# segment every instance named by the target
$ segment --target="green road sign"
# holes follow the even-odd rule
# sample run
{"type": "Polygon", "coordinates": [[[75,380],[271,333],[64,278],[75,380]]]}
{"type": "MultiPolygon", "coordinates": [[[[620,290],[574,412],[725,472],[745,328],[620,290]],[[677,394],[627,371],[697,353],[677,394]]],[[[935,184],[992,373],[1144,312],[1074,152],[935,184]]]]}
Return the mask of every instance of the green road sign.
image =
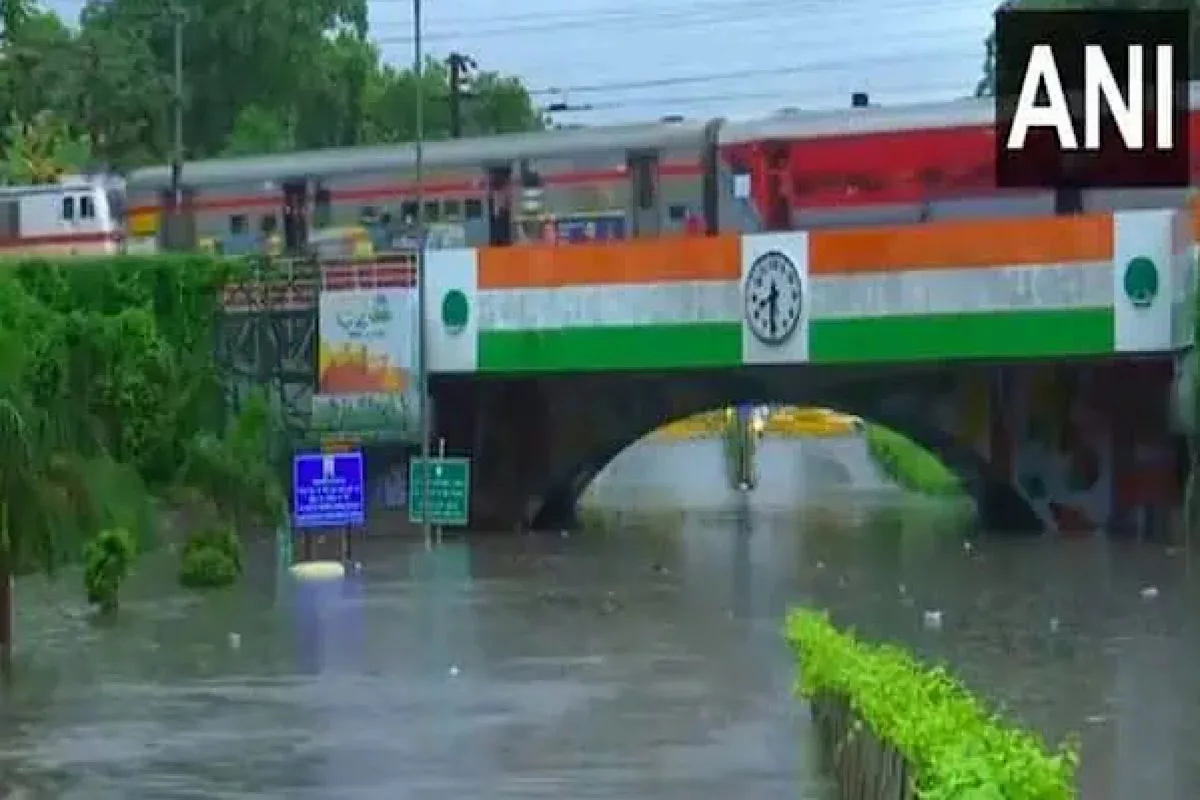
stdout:
{"type": "Polygon", "coordinates": [[[423,523],[425,510],[424,494],[425,470],[429,470],[428,480],[431,499],[429,514],[429,520],[432,525],[455,526],[466,526],[469,520],[470,476],[470,458],[432,458],[427,464],[421,458],[412,458],[410,462],[408,494],[409,520],[414,523],[423,523]]]}

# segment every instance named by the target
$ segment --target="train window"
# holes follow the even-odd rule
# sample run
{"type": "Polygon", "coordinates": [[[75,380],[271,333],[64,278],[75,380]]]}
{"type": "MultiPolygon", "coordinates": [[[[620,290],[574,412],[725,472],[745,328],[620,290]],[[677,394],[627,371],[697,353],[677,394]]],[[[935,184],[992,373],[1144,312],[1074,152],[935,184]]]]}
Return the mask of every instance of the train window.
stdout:
{"type": "Polygon", "coordinates": [[[669,205],[668,213],[668,217],[671,222],[678,223],[685,221],[688,213],[688,209],[686,205],[676,204],[669,205]]]}
{"type": "Polygon", "coordinates": [[[465,201],[464,206],[464,215],[467,220],[480,219],[483,215],[483,204],[481,200],[472,198],[465,201]]]}
{"type": "Polygon", "coordinates": [[[378,212],[375,206],[368,205],[360,208],[359,217],[360,224],[372,224],[377,221],[378,216],[378,212]]]}
{"type": "Polygon", "coordinates": [[[229,230],[232,235],[240,235],[246,233],[248,229],[248,219],[246,215],[242,214],[237,214],[229,216],[229,230]]]}
{"type": "Polygon", "coordinates": [[[329,189],[323,186],[318,185],[315,191],[313,217],[315,227],[326,227],[330,226],[332,217],[331,199],[331,193],[329,189]]]}
{"type": "Polygon", "coordinates": [[[440,219],[440,204],[436,201],[429,201],[425,203],[425,221],[436,221],[440,219]]]}
{"type": "Polygon", "coordinates": [[[461,202],[458,200],[446,200],[443,204],[443,214],[446,219],[450,221],[458,221],[461,217],[461,202]]]}
{"type": "Polygon", "coordinates": [[[268,215],[264,215],[260,221],[260,229],[262,234],[266,236],[271,236],[277,231],[278,223],[276,216],[272,214],[268,215]]]}
{"type": "Polygon", "coordinates": [[[408,224],[415,222],[419,212],[420,206],[414,201],[405,201],[401,207],[401,215],[402,221],[408,224]]]}
{"type": "Polygon", "coordinates": [[[90,220],[95,219],[95,208],[93,200],[91,197],[84,195],[79,198],[79,214],[81,219],[86,219],[90,220]]]}
{"type": "Polygon", "coordinates": [[[62,197],[61,208],[61,218],[69,221],[74,219],[75,215],[75,202],[74,197],[70,196],[62,197]]]}

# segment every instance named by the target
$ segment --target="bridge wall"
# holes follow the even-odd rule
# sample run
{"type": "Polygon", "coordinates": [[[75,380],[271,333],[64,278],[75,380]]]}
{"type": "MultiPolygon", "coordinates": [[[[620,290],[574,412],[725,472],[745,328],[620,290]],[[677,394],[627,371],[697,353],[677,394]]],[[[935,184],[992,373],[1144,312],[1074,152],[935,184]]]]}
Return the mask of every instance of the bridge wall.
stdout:
{"type": "Polygon", "coordinates": [[[655,240],[640,242],[437,251],[429,253],[429,315],[425,321],[432,370],[441,374],[506,375],[729,368],[781,364],[885,364],[997,359],[1008,361],[1173,352],[1193,344],[1195,294],[1189,219],[1169,209],[1071,217],[950,222],[900,227],[655,240]],[[754,269],[771,255],[790,288],[777,299],[780,335],[767,337],[754,324],[763,322],[754,269]]]}

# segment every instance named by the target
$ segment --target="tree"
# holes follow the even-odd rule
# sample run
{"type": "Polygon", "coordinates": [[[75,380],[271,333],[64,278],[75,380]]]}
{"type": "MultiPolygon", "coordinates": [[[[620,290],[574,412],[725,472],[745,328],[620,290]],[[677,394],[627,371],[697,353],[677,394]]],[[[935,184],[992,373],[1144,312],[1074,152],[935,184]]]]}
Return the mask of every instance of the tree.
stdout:
{"type": "Polygon", "coordinates": [[[43,111],[34,116],[30,122],[24,124],[15,118],[4,132],[3,137],[7,147],[0,162],[0,184],[32,184],[53,183],[63,172],[82,169],[91,161],[91,144],[89,138],[72,136],[65,122],[51,112],[43,111]]]}

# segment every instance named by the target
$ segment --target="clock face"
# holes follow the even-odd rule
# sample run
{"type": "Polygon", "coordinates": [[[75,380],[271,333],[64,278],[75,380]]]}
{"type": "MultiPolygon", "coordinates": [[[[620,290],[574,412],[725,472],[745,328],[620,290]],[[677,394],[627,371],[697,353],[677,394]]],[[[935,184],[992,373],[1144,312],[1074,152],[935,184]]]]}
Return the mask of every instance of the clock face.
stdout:
{"type": "Polygon", "coordinates": [[[802,311],[802,290],[800,273],[792,260],[782,253],[773,251],[762,255],[755,260],[748,272],[744,288],[745,313],[747,322],[754,336],[766,344],[779,345],[788,340],[798,327],[802,311]]]}

